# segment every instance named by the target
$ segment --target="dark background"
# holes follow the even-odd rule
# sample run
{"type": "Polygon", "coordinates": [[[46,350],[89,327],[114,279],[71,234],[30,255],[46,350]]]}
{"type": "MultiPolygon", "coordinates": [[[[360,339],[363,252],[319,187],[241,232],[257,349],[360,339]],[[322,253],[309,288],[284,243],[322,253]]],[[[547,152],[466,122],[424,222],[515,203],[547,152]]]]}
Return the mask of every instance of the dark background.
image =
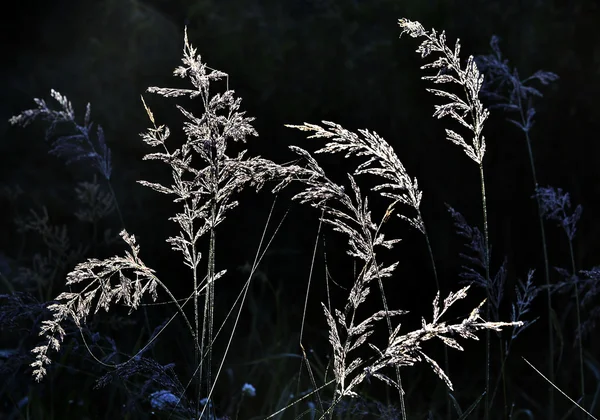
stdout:
{"type": "MultiPolygon", "coordinates": [[[[577,269],[588,269],[598,263],[600,241],[598,148],[600,41],[596,27],[600,14],[596,1],[483,1],[291,0],[286,1],[86,0],[75,2],[16,2],[2,12],[2,64],[0,75],[0,184],[21,187],[24,193],[15,206],[0,197],[0,258],[7,279],[36,252],[34,240],[26,251],[13,245],[20,240],[13,219],[45,204],[53,223],[67,225],[75,243],[88,235],[73,216],[75,182],[91,179],[92,172],[83,165],[68,166],[49,154],[41,122],[25,129],[9,126],[8,118],[34,106],[33,97],[50,100],[51,87],[69,97],[81,119],[88,101],[92,104],[92,119],[103,126],[113,157],[112,180],[127,230],[138,238],[143,258],[180,297],[190,290],[179,258],[163,240],[177,230],[167,219],[175,210],[169,198],[141,186],[135,180],[166,181],[170,173],[161,164],[141,160],[149,150],[138,135],[150,125],[139,97],[148,86],[185,86],[171,75],[181,56],[185,24],[191,41],[208,65],[229,74],[229,84],[243,100],[241,108],[254,118],[259,137],[249,139],[249,153],[282,162],[295,158],[286,148],[290,143],[315,151],[314,141],[283,125],[332,120],[353,131],[364,127],[377,132],[393,146],[411,176],[416,177],[424,194],[421,208],[431,239],[444,294],[459,287],[461,239],[455,234],[445,202],[464,214],[471,224],[481,225],[481,205],[477,167],[460,149],[444,139],[444,127],[457,129],[455,122],[432,120],[433,104],[440,102],[425,91],[430,83],[420,80],[423,61],[415,52],[418,42],[406,36],[399,40],[398,18],[404,17],[447,32],[450,46],[460,37],[463,57],[488,53],[491,34],[500,36],[503,53],[524,77],[541,68],[559,74],[559,82],[541,89],[546,97],[536,99],[536,123],[532,138],[539,184],[564,188],[584,210],[574,243],[577,269]]],[[[521,132],[497,110],[486,124],[487,153],[485,160],[493,272],[506,255],[509,269],[505,318],[516,278],[524,278],[529,268],[538,268],[537,282],[543,283],[538,222],[526,146],[521,132]]],[[[249,310],[259,326],[243,324],[237,338],[244,343],[251,328],[262,328],[260,322],[280,326],[280,333],[295,352],[318,223],[316,211],[288,201],[293,189],[278,197],[270,229],[290,210],[259,269],[270,286],[253,285],[258,309],[249,310]],[[272,295],[266,289],[277,291],[277,306],[272,295]],[[280,309],[288,310],[285,322],[280,309]]],[[[267,191],[241,193],[239,208],[233,210],[217,234],[217,269],[228,269],[227,284],[217,293],[224,307],[235,298],[245,280],[243,266],[253,261],[274,197],[267,191]]],[[[417,327],[421,316],[430,317],[435,288],[423,238],[396,220],[388,233],[403,239],[390,257],[400,261],[397,276],[386,284],[391,307],[412,310],[404,325],[417,327]]],[[[325,324],[318,302],[325,298],[323,251],[335,280],[344,285],[353,263],[344,255],[345,238],[326,229],[318,249],[305,344],[327,354],[325,324]]],[[[546,321],[542,299],[538,301],[541,317],[521,343],[521,352],[545,364],[546,321]]],[[[175,101],[144,94],[158,121],[170,127],[180,142],[182,119],[174,109],[175,101]]],[[[458,355],[451,374],[457,389],[473,387],[466,361],[480,358],[484,347],[478,343],[467,345],[468,359],[458,355]]],[[[551,266],[569,266],[568,244],[562,233],[550,222],[547,227],[551,266]]],[[[546,385],[516,358],[513,368],[520,387],[546,385]]],[[[337,156],[324,158],[325,165],[339,181],[355,164],[337,156]]],[[[477,305],[485,292],[473,291],[462,313],[477,305]]],[[[116,216],[105,224],[117,232],[121,227],[116,216]]],[[[232,364],[249,355],[232,350],[232,364]]],[[[201,105],[187,102],[187,108],[201,114],[201,105]]],[[[337,299],[344,299],[347,293],[337,288],[337,299]]],[[[374,212],[385,208],[374,199],[374,212]]],[[[427,373],[425,383],[437,381],[427,373]]],[[[597,344],[585,343],[593,353],[597,344]]],[[[265,342],[275,338],[266,331],[265,342]]],[[[543,405],[544,392],[536,403],[543,405]]]]}

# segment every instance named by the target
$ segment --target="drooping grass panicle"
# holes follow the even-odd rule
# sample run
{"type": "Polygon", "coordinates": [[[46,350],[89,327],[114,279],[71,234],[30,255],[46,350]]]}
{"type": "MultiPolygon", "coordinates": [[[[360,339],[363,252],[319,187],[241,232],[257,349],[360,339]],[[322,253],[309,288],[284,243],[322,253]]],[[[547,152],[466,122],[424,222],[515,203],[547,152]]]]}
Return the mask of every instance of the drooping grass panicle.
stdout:
{"type": "Polygon", "coordinates": [[[439,53],[440,57],[433,62],[422,66],[421,69],[438,69],[437,75],[431,76],[423,76],[422,79],[431,81],[436,84],[454,83],[463,88],[466,98],[464,99],[453,93],[438,89],[427,89],[430,93],[451,100],[447,104],[435,106],[434,117],[441,118],[448,116],[456,121],[473,133],[472,144],[468,144],[460,134],[450,129],[446,129],[447,139],[463,148],[464,152],[476,163],[482,164],[486,148],[485,139],[482,134],[484,123],[489,115],[489,111],[484,107],[479,98],[479,94],[483,83],[483,75],[481,75],[472,55],[468,57],[464,70],[460,62],[460,43],[458,38],[453,51],[447,47],[445,30],[438,34],[434,28],[429,33],[419,22],[415,22],[405,19],[400,19],[399,24],[402,29],[401,35],[406,33],[415,38],[425,37],[416,51],[424,58],[433,53],[439,53]]]}
{"type": "MultiPolygon", "coordinates": [[[[440,319],[455,302],[465,297],[470,286],[467,286],[455,293],[450,293],[441,303],[439,292],[433,302],[434,308],[432,322],[429,323],[422,318],[422,328],[403,335],[399,334],[400,326],[396,327],[388,342],[386,349],[381,350],[372,344],[368,344],[379,354],[377,358],[370,367],[371,374],[375,376],[379,370],[387,366],[410,366],[423,361],[429,364],[437,375],[444,381],[449,388],[453,389],[451,381],[435,361],[425,354],[422,348],[424,342],[437,337],[447,346],[462,351],[462,347],[452,336],[458,335],[464,338],[477,340],[476,332],[483,329],[488,330],[499,331],[505,327],[521,325],[521,322],[490,322],[483,319],[480,314],[480,310],[485,301],[481,302],[477,307],[473,309],[468,317],[456,324],[448,324],[440,319]]],[[[388,378],[388,383],[394,385],[388,378]]]]}
{"type": "Polygon", "coordinates": [[[420,209],[422,194],[418,187],[417,179],[410,177],[391,145],[376,133],[365,129],[358,130],[359,135],[344,128],[338,124],[328,121],[322,121],[323,127],[319,125],[306,123],[302,125],[288,125],[286,126],[304,131],[314,132],[307,138],[324,138],[330,141],[314,152],[318,154],[322,153],[331,154],[344,153],[346,157],[354,156],[363,157],[367,160],[355,168],[354,175],[370,174],[378,176],[384,179],[385,183],[379,183],[371,190],[379,192],[381,196],[394,200],[394,204],[399,202],[415,209],[418,214],[414,217],[408,217],[398,212],[398,216],[420,231],[424,233],[424,223],[421,216],[420,209]]]}
{"type": "Polygon", "coordinates": [[[378,234],[378,226],[373,220],[368,206],[369,200],[363,197],[357,184],[352,176],[348,175],[354,199],[348,195],[344,187],[333,182],[326,176],[324,171],[313,157],[305,150],[295,146],[289,146],[292,150],[301,156],[305,157],[308,163],[306,168],[295,165],[291,165],[285,168],[290,174],[289,180],[297,180],[306,185],[305,190],[297,194],[292,198],[302,203],[306,203],[325,212],[323,221],[333,226],[335,230],[347,235],[350,247],[348,254],[361,260],[366,263],[374,259],[373,245],[380,245],[390,249],[398,240],[397,239],[387,240],[382,232],[378,234]],[[340,208],[334,207],[334,203],[342,207],[340,208]]]}
{"type": "Polygon", "coordinates": [[[516,68],[511,68],[508,60],[503,56],[499,46],[500,38],[494,34],[490,41],[493,54],[476,56],[476,61],[480,69],[485,75],[485,80],[481,93],[493,101],[489,108],[499,108],[507,111],[519,113],[521,118],[518,120],[507,118],[524,132],[529,132],[534,124],[535,109],[533,105],[533,97],[543,97],[543,93],[530,83],[536,81],[545,86],[550,84],[560,78],[554,72],[539,70],[525,79],[521,79],[516,68]]]}
{"type": "Polygon", "coordinates": [[[62,324],[70,317],[79,328],[85,323],[87,318],[91,313],[96,313],[101,309],[109,311],[111,305],[121,303],[133,310],[138,308],[144,295],[149,294],[156,300],[158,286],[164,287],[152,269],[148,268],[139,257],[139,248],[134,237],[123,231],[121,236],[131,250],[126,252],[124,257],[112,257],[104,260],[90,259],[83,263],[78,264],[67,276],[67,285],[75,285],[82,284],[83,289],[79,292],[64,292],[55,298],[56,302],[48,306],[52,314],[52,319],[43,321],[40,330],[40,335],[46,340],[32,350],[36,360],[30,365],[34,368],[33,373],[36,380],[40,381],[46,374],[45,366],[50,364],[49,351],[58,351],[65,336],[65,331],[62,324]]]}
{"type": "Polygon", "coordinates": [[[91,104],[87,104],[83,125],[77,123],[72,105],[67,97],[52,89],[50,94],[58,103],[61,109],[57,110],[51,109],[43,99],[33,98],[39,108],[26,110],[8,120],[11,124],[25,127],[38,118],[51,124],[46,128],[46,140],[51,143],[50,153],[64,159],[69,164],[79,161],[85,161],[89,163],[105,178],[109,181],[112,169],[111,152],[104,138],[104,131],[100,125],[95,126],[95,141],[93,136],[94,130],[94,124],[91,120],[91,104]],[[57,134],[58,127],[63,124],[67,124],[76,133],[67,135],[61,133],[55,139],[53,135],[57,134]]]}
{"type": "Polygon", "coordinates": [[[540,203],[542,215],[548,220],[557,221],[564,230],[570,241],[573,241],[576,231],[576,225],[580,218],[582,213],[582,205],[577,205],[574,210],[571,210],[571,203],[569,193],[565,193],[561,188],[545,187],[537,187],[535,197],[538,198],[540,203]]]}

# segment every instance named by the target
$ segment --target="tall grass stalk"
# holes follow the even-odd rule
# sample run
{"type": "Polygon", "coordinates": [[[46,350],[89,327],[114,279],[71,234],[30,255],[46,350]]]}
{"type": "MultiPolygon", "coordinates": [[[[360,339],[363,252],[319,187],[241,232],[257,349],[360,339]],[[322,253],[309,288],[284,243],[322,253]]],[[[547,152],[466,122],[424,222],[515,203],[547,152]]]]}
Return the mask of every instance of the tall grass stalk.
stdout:
{"type": "MultiPolygon", "coordinates": [[[[295,128],[305,131],[314,132],[308,138],[325,138],[330,141],[323,147],[319,149],[315,153],[345,153],[347,157],[353,155],[367,158],[367,160],[358,166],[353,175],[371,174],[379,176],[384,181],[389,181],[373,188],[373,191],[378,191],[381,196],[394,201],[389,204],[383,217],[382,221],[374,235],[379,235],[384,223],[394,214],[395,206],[399,203],[410,206],[417,214],[412,217],[407,217],[400,213],[395,214],[425,235],[433,265],[437,289],[440,290],[433,255],[425,229],[425,225],[420,210],[422,192],[418,190],[418,184],[416,179],[411,179],[403,165],[390,145],[383,139],[375,133],[367,130],[359,130],[360,136],[332,122],[323,122],[325,127],[306,123],[301,126],[288,125],[288,127],[295,128]]],[[[402,384],[400,369],[396,366],[396,377],[399,388],[400,413],[406,419],[406,409],[402,384]]],[[[378,285],[384,310],[387,314],[389,310],[382,281],[378,278],[378,285]]],[[[387,319],[388,332],[391,336],[393,329],[389,316],[387,319]]]]}
{"type": "MultiPolygon", "coordinates": [[[[482,93],[497,102],[491,106],[507,111],[518,113],[519,120],[508,118],[507,120],[517,126],[524,135],[527,148],[533,183],[534,191],[538,190],[539,186],[531,142],[530,131],[534,123],[535,109],[532,105],[533,96],[542,97],[542,93],[529,84],[533,81],[538,81],[543,85],[547,85],[559,79],[555,73],[541,70],[522,80],[519,76],[517,69],[511,69],[508,61],[503,56],[499,46],[500,39],[494,35],[489,43],[494,53],[477,57],[478,62],[485,72],[486,78],[482,93]],[[503,89],[508,87],[508,93],[503,89]],[[527,105],[523,104],[526,99],[527,105]]],[[[536,194],[536,198],[543,256],[544,260],[544,277],[547,290],[546,301],[548,320],[548,348],[549,352],[548,375],[552,383],[556,381],[554,365],[555,358],[553,320],[556,316],[552,307],[551,296],[549,257],[544,223],[543,204],[540,197],[536,194]]],[[[548,418],[553,419],[555,414],[554,387],[548,385],[548,418]]]]}
{"type": "MultiPolygon", "coordinates": [[[[578,283],[575,279],[573,282],[574,297],[575,295],[576,315],[577,331],[579,332],[576,339],[577,341],[579,364],[579,383],[581,395],[581,403],[585,405],[585,394],[584,367],[583,347],[581,329],[581,307],[578,283]]],[[[569,237],[568,239],[570,256],[571,270],[574,280],[577,272],[573,247],[573,240],[569,237]]]]}
{"type": "MultiPolygon", "coordinates": [[[[581,307],[579,292],[580,280],[577,274],[573,244],[576,231],[576,225],[582,213],[582,208],[579,204],[571,213],[570,209],[571,205],[569,193],[563,193],[562,189],[538,187],[536,191],[536,195],[540,202],[543,216],[549,220],[558,221],[568,240],[571,268],[570,272],[562,269],[557,269],[573,287],[575,299],[577,328],[576,339],[579,356],[579,374],[581,398],[585,398],[585,388],[583,363],[584,365],[582,339],[581,307]]],[[[555,287],[560,287],[558,283],[555,287]]]]}
{"type": "MultiPolygon", "coordinates": [[[[406,19],[399,19],[399,25],[403,29],[402,34],[406,33],[415,38],[425,37],[417,50],[423,59],[433,52],[439,53],[440,57],[432,63],[423,65],[421,69],[437,69],[438,73],[434,76],[423,76],[422,79],[431,81],[436,84],[453,83],[458,84],[464,92],[464,99],[453,93],[438,89],[426,89],[437,96],[448,98],[451,102],[444,105],[436,105],[433,116],[439,118],[447,116],[455,120],[473,133],[472,145],[467,144],[461,135],[447,128],[446,135],[448,140],[463,148],[464,152],[478,165],[481,189],[483,220],[483,227],[485,243],[485,279],[488,285],[491,284],[489,263],[489,240],[485,182],[483,163],[486,148],[484,135],[482,135],[483,125],[490,112],[484,108],[479,98],[479,94],[483,83],[483,77],[480,73],[474,60],[473,56],[469,56],[464,71],[460,61],[460,41],[456,41],[454,51],[446,46],[446,38],[444,30],[439,34],[433,29],[428,33],[419,22],[413,22],[406,19]],[[465,118],[469,115],[469,121],[465,118]]],[[[485,419],[489,417],[490,371],[490,334],[488,329],[486,336],[485,389],[485,419]]],[[[490,314],[489,287],[486,288],[488,299],[485,310],[487,320],[490,314]]]]}

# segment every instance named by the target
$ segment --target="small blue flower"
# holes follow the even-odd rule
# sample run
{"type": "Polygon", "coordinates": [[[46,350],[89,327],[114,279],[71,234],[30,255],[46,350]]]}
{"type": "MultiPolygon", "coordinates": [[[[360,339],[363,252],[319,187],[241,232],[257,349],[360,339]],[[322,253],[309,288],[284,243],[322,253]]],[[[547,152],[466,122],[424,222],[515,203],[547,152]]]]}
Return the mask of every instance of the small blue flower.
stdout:
{"type": "Polygon", "coordinates": [[[310,401],[307,404],[309,408],[310,414],[310,416],[311,420],[314,420],[316,415],[316,407],[314,403],[310,401]]]}
{"type": "Polygon", "coordinates": [[[248,383],[245,383],[242,387],[242,394],[246,396],[253,397],[257,396],[256,395],[256,390],[254,386],[248,383]]]}
{"type": "Polygon", "coordinates": [[[163,410],[170,406],[174,406],[178,404],[180,399],[173,394],[169,391],[165,390],[161,390],[155,392],[150,395],[150,399],[151,405],[154,409],[163,410]]]}

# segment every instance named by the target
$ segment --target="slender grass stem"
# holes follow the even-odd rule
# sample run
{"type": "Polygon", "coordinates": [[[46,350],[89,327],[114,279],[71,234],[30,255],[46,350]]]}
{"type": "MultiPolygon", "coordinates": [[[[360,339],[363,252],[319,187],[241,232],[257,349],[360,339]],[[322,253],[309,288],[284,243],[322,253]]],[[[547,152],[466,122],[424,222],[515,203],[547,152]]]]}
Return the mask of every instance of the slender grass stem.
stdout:
{"type": "MultiPolygon", "coordinates": [[[[576,312],[577,332],[578,330],[577,339],[577,344],[579,356],[579,363],[580,389],[582,401],[582,405],[584,403],[585,399],[584,365],[582,338],[581,323],[580,302],[578,286],[576,281],[573,281],[573,286],[575,298],[576,312]]],[[[573,247],[572,240],[573,239],[569,238],[569,247],[571,263],[571,268],[574,277],[576,272],[576,268],[574,252],[573,247]]]]}
{"type": "MultiPolygon", "coordinates": [[[[544,259],[544,272],[545,284],[547,289],[546,298],[548,320],[552,319],[552,312],[553,312],[551,300],[550,277],[549,261],[546,236],[543,218],[542,206],[540,201],[540,197],[536,194],[536,200],[538,208],[538,217],[540,229],[543,255],[544,259]]],[[[548,321],[548,338],[549,356],[548,367],[549,377],[552,383],[556,381],[554,366],[554,334],[552,322],[548,321]]],[[[525,137],[528,153],[534,186],[536,192],[539,185],[538,183],[531,142],[528,130],[524,130],[525,137]]],[[[554,418],[554,388],[548,385],[548,419],[551,420],[554,418]]],[[[526,121],[521,97],[520,84],[517,84],[519,106],[519,110],[521,118],[521,123],[524,127],[526,121]]]]}
{"type": "MultiPolygon", "coordinates": [[[[419,209],[417,209],[418,213],[418,218],[422,221],[423,231],[430,259],[436,286],[436,288],[441,294],[441,290],[435,260],[432,247],[430,241],[422,215],[419,209]]],[[[450,376],[450,368],[449,361],[448,348],[444,345],[444,365],[446,374],[450,376]]],[[[447,420],[451,420],[451,412],[452,402],[449,393],[447,394],[446,415],[447,420]]]]}
{"type": "MultiPolygon", "coordinates": [[[[490,276],[489,245],[488,217],[487,210],[487,206],[485,182],[483,164],[479,163],[479,169],[481,186],[482,204],[484,229],[485,251],[485,272],[487,284],[491,284],[490,276]]],[[[489,419],[490,403],[489,393],[490,387],[490,374],[491,356],[490,351],[491,347],[490,338],[490,331],[486,329],[486,356],[485,379],[485,388],[486,392],[485,399],[485,418],[489,419]]],[[[486,287],[487,297],[485,308],[486,314],[486,319],[490,319],[490,294],[489,287],[486,287]]]]}

